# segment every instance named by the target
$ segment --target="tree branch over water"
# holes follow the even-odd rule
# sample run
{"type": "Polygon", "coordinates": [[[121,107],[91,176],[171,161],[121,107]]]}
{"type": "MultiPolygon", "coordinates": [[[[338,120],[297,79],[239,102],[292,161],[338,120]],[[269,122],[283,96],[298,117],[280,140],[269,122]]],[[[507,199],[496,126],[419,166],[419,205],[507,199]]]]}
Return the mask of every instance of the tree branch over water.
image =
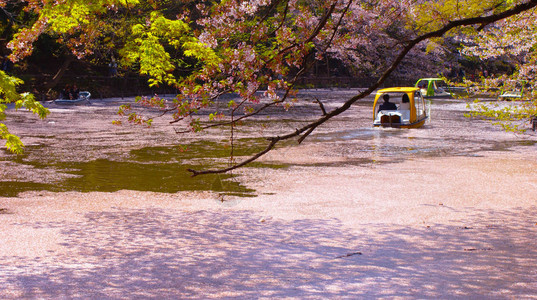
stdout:
{"type": "MultiPolygon", "coordinates": [[[[227,168],[219,169],[199,170],[187,169],[194,176],[205,174],[225,173],[244,166],[256,160],[273,149],[281,141],[299,137],[299,144],[317,128],[329,120],[335,117],[349,109],[351,105],[371,94],[375,90],[383,84],[393,71],[397,68],[412,49],[421,42],[428,40],[432,38],[441,37],[453,29],[467,26],[480,25],[480,28],[496,22],[535,8],[537,5],[537,0],[533,0],[517,5],[512,8],[499,13],[482,16],[465,18],[451,21],[443,25],[439,29],[422,34],[404,43],[402,48],[399,53],[389,67],[384,71],[376,82],[357,95],[349,99],[340,106],[325,114],[316,120],[298,128],[294,131],[284,135],[270,137],[266,139],[270,142],[263,150],[243,161],[227,168]]],[[[315,29],[320,31],[320,28],[315,29]]]]}

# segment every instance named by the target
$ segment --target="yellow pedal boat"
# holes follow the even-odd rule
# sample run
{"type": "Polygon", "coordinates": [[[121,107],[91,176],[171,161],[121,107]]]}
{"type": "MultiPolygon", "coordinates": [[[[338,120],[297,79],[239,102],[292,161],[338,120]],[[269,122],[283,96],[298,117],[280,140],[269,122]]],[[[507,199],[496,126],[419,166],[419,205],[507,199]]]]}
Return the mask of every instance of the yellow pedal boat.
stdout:
{"type": "Polygon", "coordinates": [[[373,126],[391,127],[398,128],[417,128],[423,126],[428,117],[424,98],[419,88],[415,87],[394,87],[382,89],[377,91],[373,107],[373,126]]]}

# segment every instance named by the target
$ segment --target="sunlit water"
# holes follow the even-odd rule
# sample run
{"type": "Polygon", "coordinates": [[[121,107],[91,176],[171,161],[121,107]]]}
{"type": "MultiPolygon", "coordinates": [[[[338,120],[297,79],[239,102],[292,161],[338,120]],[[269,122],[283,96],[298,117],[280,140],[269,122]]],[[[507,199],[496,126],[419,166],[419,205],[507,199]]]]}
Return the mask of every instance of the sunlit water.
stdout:
{"type": "MultiPolygon", "coordinates": [[[[188,168],[225,166],[230,152],[225,142],[204,141],[190,142],[186,148],[177,145],[141,146],[121,152],[113,144],[132,143],[135,138],[130,132],[119,132],[109,133],[100,129],[88,130],[83,138],[65,133],[67,129],[60,127],[63,119],[50,117],[47,124],[51,129],[45,129],[40,133],[33,133],[33,139],[41,139],[45,142],[28,146],[26,154],[21,156],[1,155],[3,173],[30,172],[36,176],[0,178],[0,197],[15,197],[21,192],[35,190],[88,192],[93,191],[111,192],[123,189],[171,193],[188,190],[209,190],[240,195],[255,195],[255,192],[243,186],[230,175],[218,175],[191,177],[188,168]],[[72,139],[71,143],[63,139],[72,139]]],[[[332,121],[320,127],[303,143],[316,143],[331,151],[331,155],[345,158],[345,163],[325,163],[332,166],[357,165],[367,165],[373,163],[392,163],[420,157],[464,156],[479,156],[482,151],[511,151],[517,147],[535,147],[536,136],[532,132],[522,135],[506,133],[484,121],[466,118],[462,115],[467,111],[466,101],[453,99],[429,101],[429,121],[420,129],[372,128],[372,96],[355,104],[351,109],[332,121]]],[[[309,90],[299,94],[297,105],[288,111],[275,109],[271,111],[280,117],[268,120],[261,116],[257,122],[245,123],[245,131],[258,132],[257,125],[262,124],[275,132],[288,133],[304,124],[304,119],[312,120],[321,115],[320,107],[313,103],[315,99],[322,100],[327,110],[333,109],[355,94],[357,90],[309,90]]],[[[49,104],[59,114],[79,118],[86,113],[95,119],[111,120],[119,102],[93,100],[90,104],[71,107],[60,107],[49,104]]],[[[249,155],[261,150],[266,142],[260,137],[253,139],[239,139],[234,156],[249,155]]],[[[251,167],[278,168],[294,165],[292,160],[281,164],[268,165],[257,163],[251,167]]],[[[156,141],[171,139],[164,134],[147,137],[156,141]]],[[[21,116],[19,121],[32,123],[21,116]]],[[[298,147],[291,143],[286,143],[286,147],[298,147]]],[[[18,124],[9,124],[13,129],[18,124]]],[[[311,164],[317,166],[322,165],[317,162],[311,164]]]]}

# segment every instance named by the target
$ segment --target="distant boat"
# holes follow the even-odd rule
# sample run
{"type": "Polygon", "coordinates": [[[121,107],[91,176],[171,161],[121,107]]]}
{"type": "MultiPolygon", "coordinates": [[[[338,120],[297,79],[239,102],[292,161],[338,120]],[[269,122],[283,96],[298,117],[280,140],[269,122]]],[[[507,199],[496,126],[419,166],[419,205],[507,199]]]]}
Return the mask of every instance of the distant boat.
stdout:
{"type": "Polygon", "coordinates": [[[505,82],[503,87],[502,88],[500,93],[499,100],[510,100],[521,99],[523,96],[524,90],[526,83],[526,81],[522,80],[510,80],[506,82],[505,82]]]}
{"type": "Polygon", "coordinates": [[[54,103],[61,104],[74,104],[79,103],[85,101],[89,101],[91,94],[89,91],[83,91],[79,92],[79,97],[76,99],[58,99],[54,100],[54,103]]]}
{"type": "Polygon", "coordinates": [[[431,97],[453,97],[453,91],[451,91],[452,88],[448,86],[442,78],[421,78],[416,82],[415,87],[419,87],[424,97],[430,98],[431,97]]]}
{"type": "Polygon", "coordinates": [[[392,87],[377,91],[373,107],[373,126],[379,127],[410,128],[417,128],[423,126],[428,117],[426,111],[425,101],[419,88],[415,87],[392,87]],[[389,100],[392,104],[392,109],[383,109],[383,102],[386,96],[384,95],[388,95],[389,100]]]}

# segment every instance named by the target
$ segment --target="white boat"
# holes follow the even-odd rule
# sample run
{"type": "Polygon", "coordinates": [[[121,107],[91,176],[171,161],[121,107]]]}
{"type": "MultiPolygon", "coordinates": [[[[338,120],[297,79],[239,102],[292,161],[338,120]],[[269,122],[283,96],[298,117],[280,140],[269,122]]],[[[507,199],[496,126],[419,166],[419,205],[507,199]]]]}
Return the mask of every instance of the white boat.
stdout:
{"type": "Polygon", "coordinates": [[[526,82],[527,81],[521,80],[510,80],[506,82],[504,84],[500,92],[499,100],[507,100],[522,99],[526,82]]]}
{"type": "Polygon", "coordinates": [[[54,103],[61,104],[74,104],[79,103],[85,101],[89,101],[91,94],[89,91],[80,91],[77,99],[58,99],[54,100],[54,103]]]}

